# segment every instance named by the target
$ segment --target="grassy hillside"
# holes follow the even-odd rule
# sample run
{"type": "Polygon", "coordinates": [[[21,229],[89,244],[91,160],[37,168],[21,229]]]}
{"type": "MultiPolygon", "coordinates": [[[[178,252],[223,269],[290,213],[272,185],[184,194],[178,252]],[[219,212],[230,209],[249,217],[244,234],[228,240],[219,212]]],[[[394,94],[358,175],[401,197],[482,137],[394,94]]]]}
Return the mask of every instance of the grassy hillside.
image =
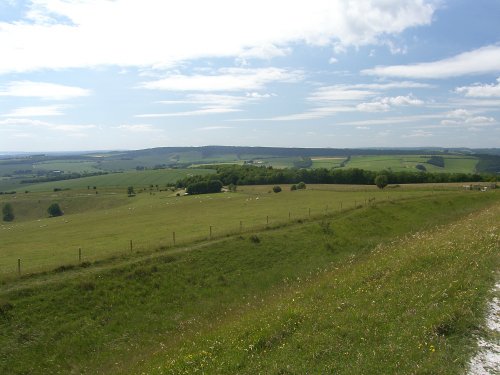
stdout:
{"type": "Polygon", "coordinates": [[[143,257],[137,255],[62,272],[57,272],[5,281],[0,290],[0,372],[15,374],[120,373],[172,374],[201,372],[218,374],[293,373],[413,373],[417,367],[423,373],[452,374],[463,371],[472,348],[472,332],[480,324],[488,289],[493,283],[493,272],[498,266],[498,229],[500,213],[497,194],[462,193],[458,192],[383,203],[343,213],[332,213],[317,220],[296,222],[270,230],[239,235],[204,245],[169,250],[143,257]]]}
{"type": "Polygon", "coordinates": [[[371,197],[376,202],[391,199],[395,200],[432,194],[453,196],[456,192],[445,190],[434,191],[435,187],[428,185],[421,189],[403,188],[382,191],[373,186],[358,187],[327,185],[310,186],[304,191],[290,191],[289,186],[283,185],[284,191],[278,194],[272,193],[271,186],[242,187],[235,193],[226,193],[179,197],[170,192],[145,192],[128,199],[125,190],[107,192],[103,189],[97,196],[93,190],[66,191],[54,193],[22,194],[15,196],[0,196],[0,203],[11,202],[17,219],[12,223],[0,222],[0,232],[2,236],[2,255],[0,259],[0,274],[17,272],[17,259],[22,259],[23,271],[28,272],[50,268],[78,261],[78,249],[82,247],[84,260],[93,261],[130,251],[129,241],[133,240],[134,249],[146,251],[161,246],[172,246],[174,230],[177,244],[203,240],[209,237],[211,225],[213,238],[240,231],[240,223],[243,230],[263,228],[268,224],[275,225],[298,219],[305,219],[330,212],[351,209],[356,205],[366,205],[371,197]],[[56,218],[49,218],[46,210],[50,204],[58,202],[66,215],[56,218]]]}
{"type": "Polygon", "coordinates": [[[418,171],[416,165],[423,165],[428,172],[434,172],[438,173],[442,172],[451,173],[474,173],[479,159],[473,156],[453,155],[443,155],[444,163],[444,167],[439,167],[426,162],[430,159],[430,155],[385,155],[381,156],[352,156],[350,160],[346,163],[345,168],[356,168],[368,170],[373,170],[377,171],[382,170],[403,171],[418,171]]]}
{"type": "Polygon", "coordinates": [[[6,181],[3,185],[0,180],[0,190],[12,190],[36,192],[43,191],[51,191],[55,188],[66,189],[85,189],[90,186],[91,190],[95,186],[99,188],[108,187],[116,187],[127,188],[128,186],[141,187],[147,187],[150,185],[159,185],[163,187],[167,184],[173,184],[178,180],[193,175],[202,175],[214,173],[214,170],[202,169],[160,169],[156,170],[136,171],[118,173],[112,173],[104,175],[85,177],[76,179],[30,184],[20,184],[18,180],[14,183],[6,181]]]}

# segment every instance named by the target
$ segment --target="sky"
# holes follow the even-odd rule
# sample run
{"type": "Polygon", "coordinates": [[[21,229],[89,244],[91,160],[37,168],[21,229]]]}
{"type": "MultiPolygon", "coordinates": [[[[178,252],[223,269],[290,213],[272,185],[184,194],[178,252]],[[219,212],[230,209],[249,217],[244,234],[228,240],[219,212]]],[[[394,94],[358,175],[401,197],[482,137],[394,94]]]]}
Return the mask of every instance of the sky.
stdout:
{"type": "Polygon", "coordinates": [[[0,0],[0,152],[24,151],[29,152],[134,149],[168,146],[194,146],[213,145],[352,148],[359,147],[500,147],[500,0],[251,0],[0,0]]]}

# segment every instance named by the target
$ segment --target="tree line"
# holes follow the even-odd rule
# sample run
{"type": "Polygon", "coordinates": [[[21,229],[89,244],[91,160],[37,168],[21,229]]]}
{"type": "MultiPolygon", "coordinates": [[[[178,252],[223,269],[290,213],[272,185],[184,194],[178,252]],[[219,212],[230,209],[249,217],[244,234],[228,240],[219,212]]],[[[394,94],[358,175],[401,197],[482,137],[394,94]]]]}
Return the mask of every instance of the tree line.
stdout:
{"type": "Polygon", "coordinates": [[[437,173],[401,171],[397,172],[391,171],[370,171],[356,168],[350,169],[328,169],[324,168],[312,169],[277,169],[270,167],[246,165],[212,165],[205,168],[214,169],[217,173],[203,176],[196,175],[177,180],[176,188],[185,188],[192,184],[207,181],[219,181],[224,185],[252,185],[275,184],[294,184],[300,182],[318,184],[352,184],[373,185],[376,176],[383,175],[387,176],[387,184],[426,183],[471,182],[491,181],[494,177],[490,175],[459,173],[437,173]]]}

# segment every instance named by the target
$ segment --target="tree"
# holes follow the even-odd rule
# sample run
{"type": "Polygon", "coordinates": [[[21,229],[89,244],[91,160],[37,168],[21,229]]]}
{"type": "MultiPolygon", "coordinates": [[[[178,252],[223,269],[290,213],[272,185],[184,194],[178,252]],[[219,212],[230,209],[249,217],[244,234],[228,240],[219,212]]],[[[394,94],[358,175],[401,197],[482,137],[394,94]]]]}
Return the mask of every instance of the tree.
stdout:
{"type": "Polygon", "coordinates": [[[376,185],[379,189],[382,189],[386,187],[388,183],[388,179],[386,175],[377,175],[374,181],[376,185]]]}
{"type": "Polygon", "coordinates": [[[292,186],[291,184],[290,190],[293,191],[297,190],[297,185],[293,184],[292,186]]]}
{"type": "Polygon", "coordinates": [[[49,214],[50,217],[55,217],[64,215],[63,214],[63,212],[60,207],[58,203],[54,203],[50,205],[47,210],[49,214]]]}
{"type": "Polygon", "coordinates": [[[299,182],[297,185],[297,189],[306,189],[306,184],[303,182],[299,182]]]}
{"type": "Polygon", "coordinates": [[[282,191],[281,187],[276,185],[277,186],[274,186],[272,190],[274,191],[272,192],[278,193],[282,191]]]}
{"type": "Polygon", "coordinates": [[[3,221],[7,221],[8,222],[13,221],[15,217],[12,205],[9,203],[7,203],[3,206],[2,211],[3,217],[3,221]]]}
{"type": "Polygon", "coordinates": [[[130,197],[135,196],[135,192],[133,186],[129,186],[127,189],[128,196],[130,197]]]}

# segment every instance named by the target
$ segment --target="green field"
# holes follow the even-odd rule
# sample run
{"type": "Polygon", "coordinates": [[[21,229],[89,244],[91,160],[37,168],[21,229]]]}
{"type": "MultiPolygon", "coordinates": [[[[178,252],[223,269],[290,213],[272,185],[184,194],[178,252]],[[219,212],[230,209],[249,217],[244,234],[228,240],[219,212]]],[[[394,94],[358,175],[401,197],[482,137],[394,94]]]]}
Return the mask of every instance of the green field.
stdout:
{"type": "Polygon", "coordinates": [[[4,186],[0,180],[0,191],[16,190],[23,191],[27,190],[31,192],[51,191],[55,188],[64,189],[85,189],[88,187],[107,188],[111,187],[120,188],[125,188],[129,186],[133,186],[137,188],[149,187],[151,185],[157,185],[164,187],[168,184],[174,184],[177,180],[194,175],[202,175],[214,173],[214,170],[191,168],[193,169],[164,169],[116,173],[65,180],[32,184],[21,184],[18,182],[14,184],[4,181],[4,186]]]}
{"type": "Polygon", "coordinates": [[[150,251],[155,248],[172,245],[174,230],[176,234],[177,245],[205,239],[209,236],[211,225],[213,238],[239,231],[241,220],[243,229],[264,228],[267,223],[274,225],[287,222],[291,219],[304,219],[315,216],[330,212],[351,209],[356,205],[366,205],[371,197],[374,202],[390,199],[396,200],[432,194],[456,194],[453,190],[411,189],[398,188],[390,191],[382,191],[373,186],[349,186],[319,185],[310,187],[304,191],[289,191],[289,186],[283,186],[284,190],[281,194],[271,193],[271,186],[242,187],[235,193],[226,193],[179,197],[170,191],[158,192],[144,192],[132,198],[126,197],[126,191],[104,190],[98,195],[92,190],[75,191],[71,190],[54,193],[24,194],[0,197],[0,203],[11,202],[16,216],[15,222],[0,224],[2,236],[2,255],[0,259],[0,274],[16,272],[18,259],[22,259],[23,269],[28,272],[50,268],[77,261],[78,248],[82,248],[85,260],[93,261],[129,251],[129,243],[131,239],[136,250],[150,251]],[[53,202],[59,203],[66,215],[56,218],[49,218],[46,209],[53,202]]]}
{"type": "Polygon", "coordinates": [[[456,190],[455,185],[406,186],[383,192],[368,186],[333,186],[317,185],[303,191],[268,193],[270,186],[241,187],[238,192],[176,198],[169,193],[141,194],[133,198],[113,194],[81,197],[70,191],[54,196],[42,193],[17,197],[25,200],[26,220],[2,225],[0,306],[0,374],[195,374],[291,374],[314,373],[356,374],[403,374],[411,373],[448,374],[464,373],[481,328],[487,301],[499,264],[500,195],[495,190],[486,193],[456,190]],[[29,198],[75,203],[63,217],[37,219],[38,214],[29,212],[29,198]],[[100,261],[77,265],[77,246],[83,246],[84,261],[100,261]],[[23,277],[15,276],[18,254],[23,260],[23,277]],[[178,232],[179,244],[171,248],[171,230],[178,232]],[[128,247],[132,235],[137,246],[132,253],[128,247]],[[53,271],[30,275],[25,273],[61,267],[53,271]],[[213,225],[213,240],[208,240],[209,226],[213,225]]]}
{"type": "Polygon", "coordinates": [[[343,157],[315,157],[311,158],[313,163],[312,168],[324,168],[328,169],[341,167],[342,162],[347,159],[343,157]]]}
{"type": "Polygon", "coordinates": [[[350,160],[344,168],[355,168],[379,171],[383,170],[402,171],[410,171],[417,172],[416,165],[420,164],[425,166],[427,172],[434,172],[438,173],[442,172],[451,173],[474,173],[479,159],[473,156],[453,155],[443,155],[445,163],[444,168],[426,163],[430,157],[425,155],[403,155],[399,156],[352,156],[350,160]]]}

